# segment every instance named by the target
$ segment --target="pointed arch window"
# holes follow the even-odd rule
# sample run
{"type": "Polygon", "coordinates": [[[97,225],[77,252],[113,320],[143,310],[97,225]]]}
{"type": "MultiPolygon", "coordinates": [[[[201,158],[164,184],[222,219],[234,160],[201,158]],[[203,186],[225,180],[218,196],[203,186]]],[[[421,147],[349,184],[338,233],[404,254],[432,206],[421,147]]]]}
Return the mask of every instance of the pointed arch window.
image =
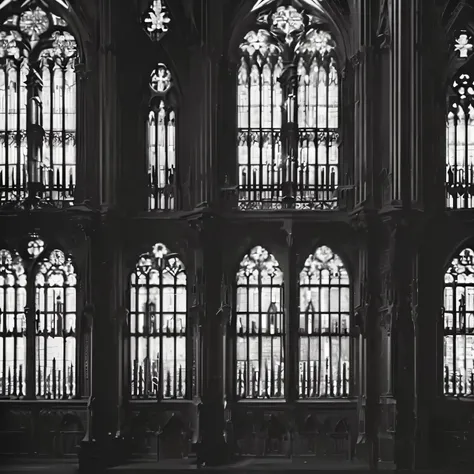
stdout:
{"type": "Polygon", "coordinates": [[[323,245],[307,258],[299,277],[300,309],[299,336],[299,398],[332,397],[348,397],[350,393],[350,344],[351,312],[350,283],[348,273],[340,257],[327,247],[323,245]]]}
{"type": "Polygon", "coordinates": [[[55,249],[42,259],[37,269],[35,277],[36,337],[36,388],[37,398],[56,399],[69,399],[76,396],[76,319],[77,315],[76,298],[77,275],[71,257],[66,256],[61,250],[55,249]]]}
{"type": "Polygon", "coordinates": [[[0,254],[0,397],[22,398],[26,393],[26,319],[25,308],[27,304],[27,277],[22,260],[18,254],[2,248],[0,254]]]}
{"type": "Polygon", "coordinates": [[[241,56],[237,79],[238,166],[239,204],[240,209],[273,209],[286,208],[332,210],[337,207],[335,193],[339,180],[339,80],[335,52],[336,44],[329,31],[317,16],[311,13],[314,8],[303,9],[290,5],[267,10],[258,14],[258,28],[247,33],[240,47],[241,56]]]}
{"type": "Polygon", "coordinates": [[[75,65],[78,55],[75,38],[69,31],[66,21],[49,10],[44,0],[27,0],[23,2],[3,2],[0,11],[3,22],[0,28],[0,202],[19,201],[25,199],[30,184],[43,193],[43,197],[60,205],[72,201],[76,182],[76,76],[75,65]]]}
{"type": "Polygon", "coordinates": [[[158,64],[151,74],[149,85],[151,93],[151,97],[147,123],[148,165],[149,194],[148,199],[148,206],[149,210],[169,211],[176,210],[176,112],[173,106],[173,83],[170,71],[164,64],[158,64]]]}
{"type": "Polygon", "coordinates": [[[21,255],[5,249],[0,250],[0,395],[8,398],[51,399],[71,399],[80,395],[77,383],[80,346],[76,343],[77,337],[76,321],[77,315],[77,276],[72,258],[59,249],[45,250],[46,244],[37,234],[31,234],[21,255]],[[27,330],[36,337],[26,339],[27,330]]]}
{"type": "Polygon", "coordinates": [[[164,244],[154,244],[152,252],[141,255],[130,278],[130,348],[131,380],[130,389],[132,398],[139,399],[153,398],[158,399],[181,399],[186,397],[187,391],[186,364],[187,304],[187,283],[185,267],[176,254],[171,253],[164,244]]]}
{"type": "Polygon", "coordinates": [[[444,283],[444,306],[443,310],[444,342],[443,362],[444,372],[444,394],[452,396],[474,396],[474,251],[470,248],[464,248],[452,260],[445,274],[444,283]]]}
{"type": "Polygon", "coordinates": [[[236,278],[236,382],[236,395],[240,398],[260,399],[269,398],[283,398],[285,394],[284,385],[285,358],[284,353],[284,337],[285,333],[284,314],[283,274],[275,257],[261,246],[255,246],[242,260],[236,278]]]}

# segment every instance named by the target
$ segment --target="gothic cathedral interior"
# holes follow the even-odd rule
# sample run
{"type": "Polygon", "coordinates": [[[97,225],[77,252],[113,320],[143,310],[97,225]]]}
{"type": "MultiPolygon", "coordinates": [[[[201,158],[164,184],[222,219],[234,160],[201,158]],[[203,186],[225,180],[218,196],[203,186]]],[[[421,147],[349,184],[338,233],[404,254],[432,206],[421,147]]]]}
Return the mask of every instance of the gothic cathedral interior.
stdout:
{"type": "Polygon", "coordinates": [[[405,469],[461,466],[474,460],[474,75],[474,0],[0,0],[0,453],[11,458],[75,459],[84,469],[124,465],[140,459],[194,461],[200,466],[236,463],[244,459],[303,459],[307,462],[365,463],[370,469],[383,465],[405,469]]]}

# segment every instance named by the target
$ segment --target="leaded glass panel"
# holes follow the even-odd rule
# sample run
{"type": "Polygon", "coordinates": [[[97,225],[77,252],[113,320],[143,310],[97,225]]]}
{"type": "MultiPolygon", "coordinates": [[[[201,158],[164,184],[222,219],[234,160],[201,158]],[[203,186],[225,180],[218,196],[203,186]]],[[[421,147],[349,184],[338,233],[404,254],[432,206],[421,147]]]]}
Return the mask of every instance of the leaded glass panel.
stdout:
{"type": "Polygon", "coordinates": [[[285,372],[284,341],[285,330],[283,280],[283,274],[275,257],[261,246],[256,246],[242,259],[236,279],[236,366],[237,378],[236,395],[241,398],[283,398],[285,394],[284,383],[285,372]]]}
{"type": "Polygon", "coordinates": [[[350,393],[350,351],[351,305],[349,276],[339,256],[326,246],[322,246],[308,257],[300,274],[299,285],[300,300],[299,307],[300,314],[299,331],[299,361],[298,392],[300,398],[333,397],[347,397],[350,393]]]}
{"type": "Polygon", "coordinates": [[[186,367],[187,303],[186,269],[176,254],[171,254],[164,244],[155,244],[151,252],[141,255],[130,278],[130,332],[131,392],[132,398],[179,399],[185,398],[187,390],[186,367]]]}
{"type": "Polygon", "coordinates": [[[237,78],[239,208],[244,209],[278,209],[284,207],[294,207],[298,209],[334,209],[337,205],[335,194],[339,181],[339,153],[338,149],[339,133],[339,80],[334,53],[335,43],[330,33],[322,28],[319,20],[307,12],[287,5],[260,14],[257,21],[262,27],[248,32],[240,46],[241,60],[237,78]]]}
{"type": "Polygon", "coordinates": [[[76,316],[77,312],[76,303],[76,295],[77,277],[72,259],[64,254],[61,250],[55,249],[39,263],[35,279],[36,335],[36,390],[37,398],[56,399],[64,399],[73,398],[76,394],[76,316]]]}
{"type": "Polygon", "coordinates": [[[66,22],[46,9],[43,2],[36,0],[29,0],[24,2],[14,2],[5,6],[4,13],[6,17],[0,31],[0,201],[17,201],[26,197],[28,182],[41,183],[45,197],[59,204],[72,201],[76,180],[76,76],[77,44],[72,34],[68,32],[66,22]]]}
{"type": "Polygon", "coordinates": [[[444,368],[444,394],[454,396],[474,396],[474,390],[474,252],[471,248],[464,248],[453,259],[445,274],[444,283],[444,306],[443,310],[444,338],[443,364],[444,368]]]}

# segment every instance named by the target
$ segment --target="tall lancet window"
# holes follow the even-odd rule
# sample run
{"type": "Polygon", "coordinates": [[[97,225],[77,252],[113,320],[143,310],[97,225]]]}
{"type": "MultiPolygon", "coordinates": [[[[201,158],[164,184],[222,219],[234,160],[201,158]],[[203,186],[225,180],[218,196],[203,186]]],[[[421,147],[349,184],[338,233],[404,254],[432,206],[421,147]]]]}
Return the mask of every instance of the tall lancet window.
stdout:
{"type": "Polygon", "coordinates": [[[284,372],[285,368],[284,345],[284,337],[283,274],[275,257],[262,247],[257,245],[242,259],[236,279],[236,382],[236,395],[240,398],[284,398],[284,372]]]}
{"type": "Polygon", "coordinates": [[[14,252],[1,248],[0,253],[0,397],[20,398],[26,395],[26,320],[25,308],[27,304],[27,278],[22,259],[14,252]]]}
{"type": "Polygon", "coordinates": [[[130,391],[133,399],[181,399],[186,397],[187,390],[186,367],[187,300],[185,267],[179,258],[168,250],[163,244],[155,244],[151,253],[141,255],[130,278],[130,350],[131,378],[130,391]]]}
{"type": "Polygon", "coordinates": [[[470,248],[464,248],[452,260],[445,274],[444,299],[444,355],[443,359],[444,373],[444,394],[452,396],[474,396],[474,251],[470,248]]]}
{"type": "Polygon", "coordinates": [[[148,115],[147,127],[148,147],[148,173],[149,187],[148,204],[149,210],[171,211],[176,209],[176,114],[173,104],[173,85],[171,73],[165,65],[159,64],[151,74],[149,86],[151,93],[150,107],[148,115]]]}
{"type": "MultiPolygon", "coordinates": [[[[42,191],[43,197],[60,205],[72,201],[76,182],[76,78],[75,65],[77,57],[77,44],[65,20],[50,11],[47,0],[27,0],[23,1],[5,1],[0,4],[0,14],[3,21],[0,31],[0,202],[21,200],[26,197],[29,184],[33,184],[35,192],[42,191]]],[[[61,0],[54,2],[64,7],[68,3],[61,0]]]]}
{"type": "Polygon", "coordinates": [[[299,398],[334,397],[346,397],[350,395],[350,336],[351,320],[350,316],[351,306],[349,277],[341,259],[326,246],[322,246],[307,258],[299,278],[300,298],[299,351],[299,398]]]}
{"type": "MultiPolygon", "coordinates": [[[[258,28],[247,33],[240,47],[241,57],[237,80],[239,209],[276,209],[285,208],[331,210],[337,207],[335,193],[339,180],[339,80],[335,55],[335,42],[321,19],[313,14],[313,2],[303,1],[308,8],[304,9],[290,5],[271,8],[260,13],[257,20],[258,28]]],[[[263,8],[269,2],[260,2],[263,8]]]]}
{"type": "Polygon", "coordinates": [[[35,279],[36,337],[36,398],[57,399],[70,399],[76,395],[76,294],[77,276],[71,257],[64,254],[61,250],[54,249],[41,260],[37,269],[35,279]]]}

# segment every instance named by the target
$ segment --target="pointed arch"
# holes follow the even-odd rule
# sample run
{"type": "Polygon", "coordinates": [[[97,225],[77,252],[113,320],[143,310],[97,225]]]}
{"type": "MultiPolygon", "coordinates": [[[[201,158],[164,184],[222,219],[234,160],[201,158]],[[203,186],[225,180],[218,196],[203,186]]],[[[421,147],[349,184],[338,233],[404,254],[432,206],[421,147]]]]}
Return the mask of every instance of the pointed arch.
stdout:
{"type": "Polygon", "coordinates": [[[443,387],[445,396],[474,396],[474,250],[470,247],[463,247],[454,257],[446,270],[444,278],[444,298],[443,317],[444,339],[443,361],[444,375],[443,387]]]}
{"type": "Polygon", "coordinates": [[[339,75],[337,67],[336,44],[328,26],[321,23],[322,17],[309,8],[301,8],[296,2],[286,6],[270,5],[268,11],[261,12],[258,17],[259,27],[247,33],[240,45],[240,63],[237,76],[237,126],[239,201],[239,209],[278,209],[283,207],[329,210],[337,208],[336,193],[339,177],[339,75]]]}
{"type": "Polygon", "coordinates": [[[20,398],[26,395],[26,369],[27,357],[26,328],[27,284],[27,277],[22,259],[16,252],[2,248],[0,252],[0,395],[4,397],[20,398]]]}
{"type": "Polygon", "coordinates": [[[77,307],[77,274],[72,258],[59,249],[53,249],[43,257],[36,268],[35,281],[35,303],[36,313],[35,328],[36,342],[35,346],[36,372],[36,398],[55,399],[73,399],[77,394],[77,307]]]}
{"type": "Polygon", "coordinates": [[[275,257],[264,248],[256,245],[242,260],[236,276],[235,332],[236,362],[236,397],[241,398],[283,398],[285,394],[284,384],[285,370],[285,335],[283,274],[275,257]]]}
{"type": "Polygon", "coordinates": [[[130,278],[130,315],[129,328],[131,375],[130,392],[133,399],[153,398],[158,399],[182,399],[187,397],[186,356],[187,312],[187,280],[185,266],[176,254],[171,253],[164,244],[158,243],[153,246],[152,251],[140,256],[130,278]]]}
{"type": "Polygon", "coordinates": [[[351,307],[350,278],[341,258],[326,246],[321,246],[307,258],[299,276],[299,369],[298,374],[299,386],[298,393],[300,398],[331,397],[348,397],[350,393],[350,373],[351,369],[350,352],[351,307]]]}
{"type": "Polygon", "coordinates": [[[148,113],[147,124],[147,164],[149,189],[148,200],[148,210],[171,211],[176,210],[177,199],[176,176],[176,103],[175,99],[174,82],[171,72],[165,64],[159,63],[150,74],[149,87],[151,96],[148,113]]]}

